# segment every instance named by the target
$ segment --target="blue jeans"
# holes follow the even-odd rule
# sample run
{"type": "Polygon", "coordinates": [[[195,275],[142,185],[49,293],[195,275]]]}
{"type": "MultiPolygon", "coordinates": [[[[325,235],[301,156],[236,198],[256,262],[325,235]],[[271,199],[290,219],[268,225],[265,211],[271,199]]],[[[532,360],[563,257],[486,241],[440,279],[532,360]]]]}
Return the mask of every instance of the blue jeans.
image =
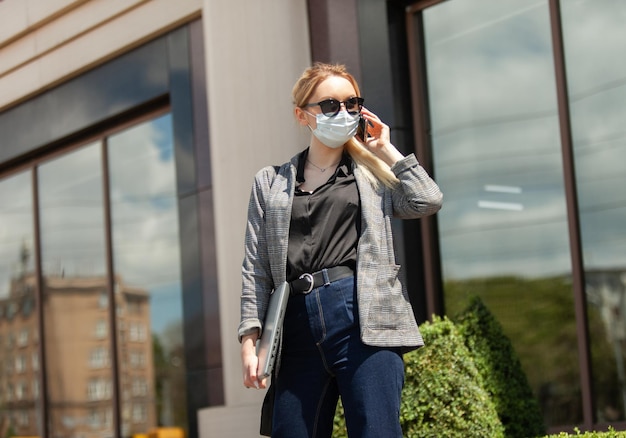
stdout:
{"type": "Polygon", "coordinates": [[[297,295],[290,297],[284,323],[282,354],[279,373],[276,380],[276,395],[274,407],[272,438],[331,437],[337,401],[341,395],[349,437],[368,438],[402,438],[399,416],[401,393],[404,381],[404,366],[399,348],[382,348],[367,346],[360,341],[355,277],[350,277],[316,289],[307,295],[297,295]]]}

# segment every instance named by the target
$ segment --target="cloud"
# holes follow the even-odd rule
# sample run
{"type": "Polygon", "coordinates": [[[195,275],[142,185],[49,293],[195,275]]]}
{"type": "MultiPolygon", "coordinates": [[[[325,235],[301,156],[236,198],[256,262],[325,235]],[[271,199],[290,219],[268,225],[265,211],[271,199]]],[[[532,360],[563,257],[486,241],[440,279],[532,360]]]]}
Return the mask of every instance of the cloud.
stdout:
{"type": "Polygon", "coordinates": [[[156,285],[178,281],[180,266],[175,166],[173,161],[172,146],[171,119],[169,116],[149,124],[142,124],[109,139],[109,155],[111,171],[111,196],[115,266],[116,270],[124,275],[126,281],[143,286],[156,285]]]}
{"type": "MultiPolygon", "coordinates": [[[[532,277],[570,272],[571,268],[555,78],[548,7],[546,2],[487,1],[478,9],[470,2],[443,3],[424,12],[428,80],[436,179],[445,195],[444,206],[438,215],[444,275],[453,278],[510,274],[532,277]],[[519,188],[513,193],[484,190],[492,185],[519,188]]],[[[572,118],[585,258],[596,266],[625,266],[624,239],[620,239],[626,217],[626,197],[614,188],[626,186],[623,170],[626,131],[622,127],[626,114],[626,62],[620,56],[626,7],[601,8],[584,1],[571,1],[563,4],[568,71],[575,71],[570,86],[572,93],[572,118]]]]}

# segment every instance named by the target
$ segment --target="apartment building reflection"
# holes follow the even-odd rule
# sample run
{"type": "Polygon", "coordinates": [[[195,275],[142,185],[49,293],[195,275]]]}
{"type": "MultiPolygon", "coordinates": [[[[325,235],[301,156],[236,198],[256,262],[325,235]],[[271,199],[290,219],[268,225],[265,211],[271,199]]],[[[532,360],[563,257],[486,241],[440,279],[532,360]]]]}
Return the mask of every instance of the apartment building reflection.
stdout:
{"type": "Polygon", "coordinates": [[[40,374],[43,370],[40,359],[40,342],[44,342],[45,351],[46,403],[51,436],[62,438],[114,436],[114,393],[112,343],[110,324],[110,308],[116,310],[121,416],[125,436],[145,432],[156,425],[156,411],[155,374],[150,326],[150,307],[149,296],[146,290],[124,284],[122,277],[117,277],[115,283],[115,306],[110,306],[106,278],[102,276],[80,277],[48,276],[44,279],[43,304],[43,337],[39,335],[39,313],[36,307],[36,279],[34,273],[23,273],[11,280],[8,296],[0,299],[0,436],[40,436],[44,393],[40,387],[40,374]]]}

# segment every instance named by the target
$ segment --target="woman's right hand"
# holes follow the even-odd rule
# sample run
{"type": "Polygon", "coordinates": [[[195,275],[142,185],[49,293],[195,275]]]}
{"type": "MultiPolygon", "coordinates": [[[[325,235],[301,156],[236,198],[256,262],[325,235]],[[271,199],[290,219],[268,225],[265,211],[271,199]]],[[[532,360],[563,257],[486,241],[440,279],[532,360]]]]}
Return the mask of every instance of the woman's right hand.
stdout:
{"type": "Polygon", "coordinates": [[[258,358],[256,354],[256,344],[258,337],[258,333],[247,335],[242,337],[241,350],[241,355],[244,387],[261,389],[266,388],[267,378],[259,379],[258,374],[258,358]]]}

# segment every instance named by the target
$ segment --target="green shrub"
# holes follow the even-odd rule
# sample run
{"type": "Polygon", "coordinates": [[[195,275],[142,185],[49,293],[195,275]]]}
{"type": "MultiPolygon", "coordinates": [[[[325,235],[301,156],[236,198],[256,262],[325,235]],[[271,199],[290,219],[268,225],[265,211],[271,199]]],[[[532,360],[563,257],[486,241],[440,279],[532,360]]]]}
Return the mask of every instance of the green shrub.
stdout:
{"type": "MultiPolygon", "coordinates": [[[[438,438],[442,437],[451,438],[494,438],[503,437],[503,429],[494,406],[482,385],[480,376],[473,363],[471,355],[452,321],[445,319],[435,318],[432,323],[425,323],[420,328],[426,344],[423,348],[404,355],[405,369],[405,383],[402,396],[400,419],[405,438],[438,438]]],[[[334,423],[333,438],[343,438],[347,437],[342,407],[339,403],[334,423]]]]}
{"type": "Polygon", "coordinates": [[[520,438],[542,436],[545,432],[541,411],[537,401],[533,394],[520,362],[509,339],[505,335],[501,326],[484,304],[480,298],[474,297],[467,308],[456,318],[457,327],[467,347],[471,353],[477,369],[482,378],[485,390],[489,393],[505,431],[505,436],[509,438],[520,438]]]}
{"type": "Polygon", "coordinates": [[[590,432],[581,432],[577,429],[575,429],[575,433],[571,434],[564,432],[562,432],[557,435],[548,435],[543,438],[563,438],[567,437],[588,438],[626,438],[626,432],[619,432],[615,431],[613,427],[609,426],[607,432],[598,432],[594,431],[590,432]]]}
{"type": "Polygon", "coordinates": [[[339,400],[334,419],[333,430],[332,438],[348,438],[346,427],[344,412],[341,400],[339,400]]]}
{"type": "Polygon", "coordinates": [[[482,386],[481,378],[473,362],[472,357],[456,327],[450,320],[435,317],[432,323],[425,323],[420,327],[426,346],[405,355],[405,383],[401,408],[401,421],[405,437],[409,438],[428,437],[467,438],[502,437],[504,430],[491,399],[482,386]]]}

